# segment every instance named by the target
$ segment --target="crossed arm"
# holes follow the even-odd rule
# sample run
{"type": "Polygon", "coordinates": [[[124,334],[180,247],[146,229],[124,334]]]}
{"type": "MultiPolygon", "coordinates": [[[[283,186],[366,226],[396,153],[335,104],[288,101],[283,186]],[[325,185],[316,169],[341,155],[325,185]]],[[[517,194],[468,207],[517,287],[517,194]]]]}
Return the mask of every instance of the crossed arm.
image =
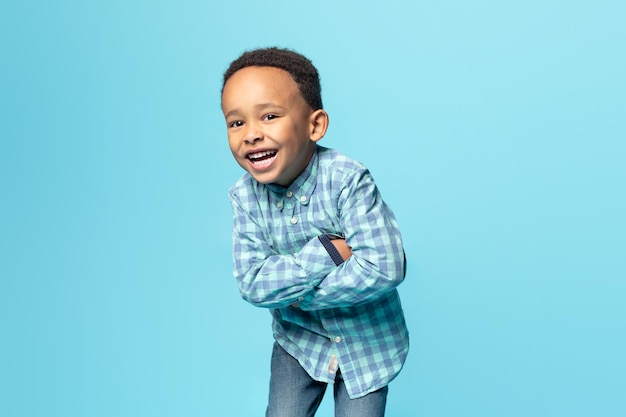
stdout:
{"type": "Polygon", "coordinates": [[[279,254],[272,249],[265,238],[263,226],[245,210],[236,198],[232,199],[234,214],[233,240],[235,257],[234,274],[238,281],[242,298],[259,307],[277,308],[295,305],[304,310],[313,310],[354,305],[376,298],[395,287],[404,279],[405,262],[401,239],[397,223],[392,213],[382,200],[369,172],[365,171],[348,180],[353,182],[344,186],[339,197],[339,222],[346,239],[333,239],[331,243],[344,261],[337,266],[318,237],[314,237],[293,254],[279,254]]]}

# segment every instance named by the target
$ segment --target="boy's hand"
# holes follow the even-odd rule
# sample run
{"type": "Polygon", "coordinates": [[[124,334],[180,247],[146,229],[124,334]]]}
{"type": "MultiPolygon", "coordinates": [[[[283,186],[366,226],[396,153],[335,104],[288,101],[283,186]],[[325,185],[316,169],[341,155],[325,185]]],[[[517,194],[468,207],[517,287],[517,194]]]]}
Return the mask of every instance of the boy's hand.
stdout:
{"type": "Polygon", "coordinates": [[[352,255],[351,248],[345,243],[345,239],[333,239],[335,240],[331,240],[331,242],[335,247],[338,251],[342,257],[344,261],[346,260],[352,255]]]}

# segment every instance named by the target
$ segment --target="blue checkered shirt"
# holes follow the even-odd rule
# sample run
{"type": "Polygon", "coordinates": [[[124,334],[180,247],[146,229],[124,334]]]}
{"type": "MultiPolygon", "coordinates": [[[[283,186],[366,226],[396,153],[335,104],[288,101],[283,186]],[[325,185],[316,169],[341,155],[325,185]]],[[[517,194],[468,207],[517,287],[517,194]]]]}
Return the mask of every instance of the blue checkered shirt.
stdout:
{"type": "Polygon", "coordinates": [[[408,333],[396,286],[404,280],[405,261],[400,232],[395,217],[383,200],[368,170],[361,164],[332,149],[318,147],[304,172],[287,188],[259,183],[246,172],[228,191],[233,210],[233,244],[234,274],[243,298],[254,305],[269,308],[272,315],[274,338],[283,349],[295,358],[314,380],[332,383],[339,367],[350,398],[358,398],[385,386],[400,372],[408,351],[408,333]],[[344,237],[353,254],[344,262],[330,241],[337,237],[344,237]]]}

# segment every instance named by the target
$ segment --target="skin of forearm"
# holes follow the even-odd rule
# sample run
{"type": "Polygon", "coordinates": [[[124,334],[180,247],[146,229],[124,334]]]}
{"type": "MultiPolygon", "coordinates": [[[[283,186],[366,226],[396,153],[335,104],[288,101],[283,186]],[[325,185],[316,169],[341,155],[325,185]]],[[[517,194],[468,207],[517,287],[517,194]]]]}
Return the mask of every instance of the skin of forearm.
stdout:
{"type": "Polygon", "coordinates": [[[338,251],[342,257],[344,261],[348,259],[352,254],[351,249],[351,247],[346,244],[345,239],[335,239],[330,242],[335,246],[335,247],[338,251]]]}

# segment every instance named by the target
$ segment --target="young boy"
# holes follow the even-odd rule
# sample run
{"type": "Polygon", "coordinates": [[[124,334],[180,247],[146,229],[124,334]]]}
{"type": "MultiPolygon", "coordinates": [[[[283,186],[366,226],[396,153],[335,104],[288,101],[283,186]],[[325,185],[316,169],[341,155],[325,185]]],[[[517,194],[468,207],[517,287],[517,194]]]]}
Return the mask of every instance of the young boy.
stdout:
{"type": "Polygon", "coordinates": [[[224,75],[222,106],[227,125],[229,146],[236,161],[247,171],[230,189],[229,195],[233,210],[233,238],[234,272],[242,297],[254,305],[269,309],[273,317],[274,344],[271,362],[270,394],[266,417],[314,416],[328,383],[334,383],[335,416],[379,417],[384,415],[389,382],[400,372],[408,351],[408,333],[396,287],[404,280],[405,260],[401,237],[395,217],[383,201],[369,172],[363,165],[336,151],[317,145],[327,131],[329,117],[322,107],[321,90],[317,70],[305,56],[286,49],[267,48],[247,52],[231,63],[224,75]]]}

